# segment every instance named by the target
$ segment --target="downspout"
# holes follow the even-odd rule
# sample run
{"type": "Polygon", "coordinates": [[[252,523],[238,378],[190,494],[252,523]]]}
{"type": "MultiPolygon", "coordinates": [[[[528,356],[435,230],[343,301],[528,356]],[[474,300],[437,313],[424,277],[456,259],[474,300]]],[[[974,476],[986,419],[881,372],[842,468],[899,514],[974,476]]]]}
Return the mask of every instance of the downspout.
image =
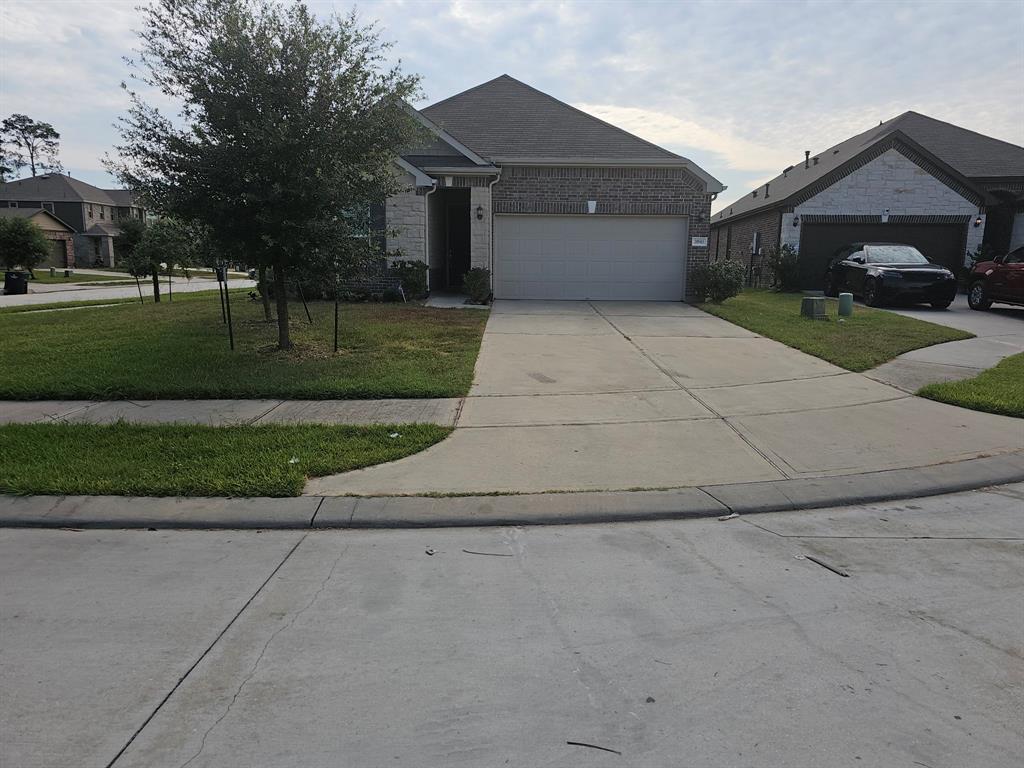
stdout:
{"type": "Polygon", "coordinates": [[[493,186],[501,179],[501,169],[499,166],[497,175],[493,181],[489,183],[488,188],[489,194],[490,216],[489,241],[489,264],[491,291],[493,297],[495,275],[494,266],[494,225],[495,207],[493,197],[493,186]]]}
{"type": "Polygon", "coordinates": [[[436,192],[438,188],[437,180],[433,179],[432,187],[424,195],[425,204],[424,211],[424,233],[425,259],[428,267],[426,284],[428,296],[431,290],[431,263],[430,240],[429,236],[430,226],[429,196],[436,192]]]}

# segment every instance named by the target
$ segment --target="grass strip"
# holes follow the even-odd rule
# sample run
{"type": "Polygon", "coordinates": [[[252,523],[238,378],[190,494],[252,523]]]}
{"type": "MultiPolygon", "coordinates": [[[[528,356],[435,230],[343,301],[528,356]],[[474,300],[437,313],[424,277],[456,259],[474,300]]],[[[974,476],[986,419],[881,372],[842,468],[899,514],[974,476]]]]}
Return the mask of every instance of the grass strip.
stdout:
{"type": "Polygon", "coordinates": [[[369,426],[281,425],[211,427],[192,425],[142,425],[123,423],[108,425],[72,424],[13,424],[0,426],[0,492],[11,494],[270,497],[300,496],[307,477],[332,474],[399,459],[427,448],[449,435],[452,429],[428,424],[369,426]]]}
{"type": "MultiPolygon", "coordinates": [[[[1008,356],[995,366],[970,379],[926,385],[918,391],[917,395],[934,400],[971,409],[1020,418],[1024,418],[1024,353],[1008,356]]],[[[1022,434],[1022,445],[1024,445],[1024,434],[1022,434]]]]}
{"type": "Polygon", "coordinates": [[[950,341],[973,338],[971,333],[881,310],[855,306],[852,317],[843,319],[837,318],[837,300],[827,299],[827,320],[811,320],[800,315],[801,294],[779,293],[761,289],[749,289],[719,305],[709,303],[701,305],[701,309],[742,327],[800,350],[851,371],[859,372],[871,369],[908,351],[950,341]]]}

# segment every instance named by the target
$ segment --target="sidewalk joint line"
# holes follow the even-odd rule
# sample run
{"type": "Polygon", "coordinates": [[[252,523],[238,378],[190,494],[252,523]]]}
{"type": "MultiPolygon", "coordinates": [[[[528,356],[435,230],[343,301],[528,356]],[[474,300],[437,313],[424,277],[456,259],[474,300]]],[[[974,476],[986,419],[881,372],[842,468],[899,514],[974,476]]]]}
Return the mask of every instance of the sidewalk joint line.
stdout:
{"type": "Polygon", "coordinates": [[[310,521],[309,526],[311,528],[313,528],[317,516],[327,497],[321,497],[319,502],[316,507],[310,521]]]}
{"type": "Polygon", "coordinates": [[[303,534],[285,555],[279,563],[239,609],[203,652],[178,680],[170,690],[161,700],[150,714],[132,734],[128,740],[111,760],[106,764],[105,768],[111,768],[119,760],[142,731],[155,717],[171,697],[237,621],[243,613],[280,570],[309,534],[303,534]]]}

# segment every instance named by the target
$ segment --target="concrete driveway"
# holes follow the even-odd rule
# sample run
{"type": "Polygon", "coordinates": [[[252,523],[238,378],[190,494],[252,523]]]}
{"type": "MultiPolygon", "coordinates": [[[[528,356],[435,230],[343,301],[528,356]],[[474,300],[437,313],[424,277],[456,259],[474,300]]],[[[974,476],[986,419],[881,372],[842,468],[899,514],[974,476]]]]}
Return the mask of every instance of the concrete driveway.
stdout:
{"type": "Polygon", "coordinates": [[[930,465],[1019,450],[1024,446],[1020,421],[909,397],[906,392],[849,372],[680,303],[499,301],[495,303],[484,337],[473,386],[450,438],[420,454],[389,464],[310,481],[305,492],[316,495],[368,495],[615,490],[662,488],[848,474],[930,465]]]}
{"type": "Polygon", "coordinates": [[[997,304],[987,311],[970,310],[965,296],[960,295],[948,309],[941,310],[920,306],[891,309],[899,314],[974,333],[976,338],[936,345],[906,353],[866,373],[873,379],[913,392],[932,382],[961,380],[974,377],[983,370],[994,366],[1007,356],[1024,352],[1024,307],[997,304]]]}

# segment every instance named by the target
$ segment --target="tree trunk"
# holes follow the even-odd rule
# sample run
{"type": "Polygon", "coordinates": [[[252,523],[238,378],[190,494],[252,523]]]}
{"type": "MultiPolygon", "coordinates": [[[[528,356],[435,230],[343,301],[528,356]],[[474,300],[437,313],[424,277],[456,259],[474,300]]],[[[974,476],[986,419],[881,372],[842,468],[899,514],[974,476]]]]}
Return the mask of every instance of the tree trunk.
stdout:
{"type": "Polygon", "coordinates": [[[152,275],[153,286],[154,296],[154,300],[157,304],[161,301],[160,290],[160,279],[159,272],[154,269],[152,275]]]}
{"type": "Polygon", "coordinates": [[[279,350],[290,350],[292,346],[289,331],[288,301],[287,299],[284,269],[279,263],[273,267],[275,294],[277,308],[277,319],[279,339],[279,350]]]}
{"type": "Polygon", "coordinates": [[[265,317],[265,321],[269,323],[273,321],[266,272],[266,266],[261,264],[258,268],[258,284],[257,288],[260,294],[265,317]]]}

